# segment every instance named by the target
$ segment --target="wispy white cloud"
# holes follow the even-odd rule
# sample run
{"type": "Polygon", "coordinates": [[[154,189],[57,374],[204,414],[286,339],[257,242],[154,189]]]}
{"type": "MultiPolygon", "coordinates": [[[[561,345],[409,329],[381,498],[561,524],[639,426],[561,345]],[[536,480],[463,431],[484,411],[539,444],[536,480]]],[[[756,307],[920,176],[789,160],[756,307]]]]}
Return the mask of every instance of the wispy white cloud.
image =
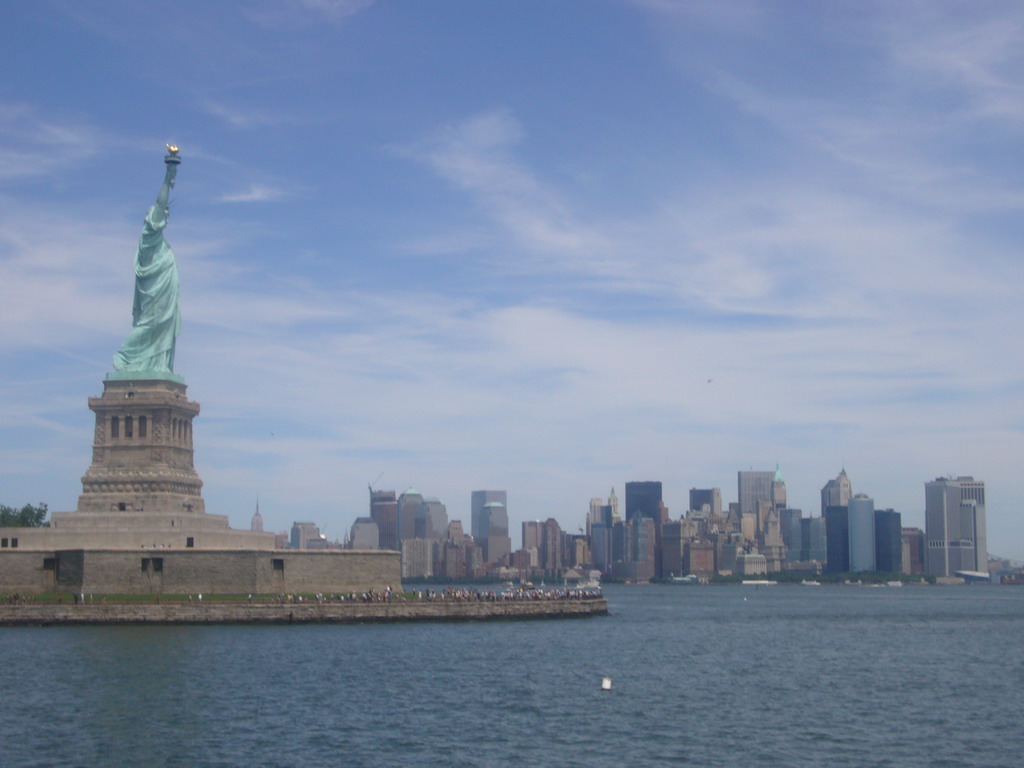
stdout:
{"type": "MultiPolygon", "coordinates": [[[[934,92],[950,89],[956,92],[965,107],[958,111],[961,118],[1009,120],[1019,124],[1024,119],[1024,9],[1015,3],[961,7],[927,3],[917,5],[915,13],[908,15],[901,9],[890,8],[885,27],[890,37],[892,61],[917,76],[912,80],[916,86],[934,92]]],[[[959,116],[955,110],[947,119],[959,116]]]]}
{"type": "Polygon", "coordinates": [[[376,0],[269,0],[264,0],[246,8],[245,12],[251,20],[259,25],[272,29],[291,26],[300,26],[324,21],[334,24],[341,23],[373,5],[376,0]]]}
{"type": "Polygon", "coordinates": [[[249,186],[249,188],[241,192],[222,195],[219,199],[220,202],[230,203],[261,202],[271,201],[281,199],[284,195],[282,190],[264,185],[254,183],[249,186]]]}
{"type": "Polygon", "coordinates": [[[36,177],[50,176],[82,162],[96,153],[98,145],[96,132],[93,127],[78,121],[60,123],[41,117],[32,106],[24,104],[0,103],[0,182],[36,177]]]}
{"type": "Polygon", "coordinates": [[[540,182],[533,173],[515,161],[511,151],[523,138],[524,130],[508,110],[500,109],[478,114],[458,124],[445,127],[429,139],[404,149],[405,153],[423,160],[450,182],[471,193],[489,215],[495,217],[520,244],[535,253],[558,253],[565,256],[599,249],[598,235],[577,219],[555,193],[540,182]]]}
{"type": "Polygon", "coordinates": [[[293,115],[273,114],[267,111],[251,107],[242,108],[206,98],[202,103],[203,109],[208,113],[222,120],[234,128],[245,129],[257,128],[289,122],[293,120],[293,115]]]}

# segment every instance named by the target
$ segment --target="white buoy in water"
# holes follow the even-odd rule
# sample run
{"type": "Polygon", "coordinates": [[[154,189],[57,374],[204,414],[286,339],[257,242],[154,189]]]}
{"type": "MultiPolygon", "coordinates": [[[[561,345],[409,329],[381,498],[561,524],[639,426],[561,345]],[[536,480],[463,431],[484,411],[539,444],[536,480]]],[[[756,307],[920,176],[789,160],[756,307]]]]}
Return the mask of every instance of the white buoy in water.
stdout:
{"type": "Polygon", "coordinates": [[[612,679],[607,676],[603,676],[601,683],[601,689],[606,691],[611,689],[612,685],[612,679]]]}

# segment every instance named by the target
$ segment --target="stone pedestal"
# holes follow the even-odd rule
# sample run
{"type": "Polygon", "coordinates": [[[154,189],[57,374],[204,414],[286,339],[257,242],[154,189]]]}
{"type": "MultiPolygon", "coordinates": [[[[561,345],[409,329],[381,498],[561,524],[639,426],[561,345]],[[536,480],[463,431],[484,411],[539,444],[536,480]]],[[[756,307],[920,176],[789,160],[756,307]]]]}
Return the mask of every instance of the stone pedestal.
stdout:
{"type": "Polygon", "coordinates": [[[89,398],[89,407],[96,415],[92,463],[82,479],[83,489],[77,508],[78,513],[124,514],[131,516],[156,514],[203,515],[206,507],[201,495],[202,482],[193,465],[192,420],[200,412],[199,404],[186,399],[186,384],[167,379],[118,380],[107,378],[101,398],[89,398]]]}

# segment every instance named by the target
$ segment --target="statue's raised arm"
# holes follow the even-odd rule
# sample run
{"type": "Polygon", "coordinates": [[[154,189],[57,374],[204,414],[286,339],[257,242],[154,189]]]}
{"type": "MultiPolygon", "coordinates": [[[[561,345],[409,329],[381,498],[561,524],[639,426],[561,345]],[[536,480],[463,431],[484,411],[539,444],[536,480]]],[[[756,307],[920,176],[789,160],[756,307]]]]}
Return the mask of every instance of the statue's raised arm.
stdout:
{"type": "Polygon", "coordinates": [[[177,168],[181,161],[179,154],[180,150],[176,145],[170,144],[166,144],[168,153],[165,157],[166,170],[164,182],[157,197],[156,205],[161,207],[166,211],[168,207],[170,189],[174,187],[176,178],[177,168]]]}
{"type": "Polygon", "coordinates": [[[167,145],[165,177],[155,203],[147,212],[135,259],[135,286],[132,317],[132,329],[121,348],[114,356],[113,367],[119,378],[161,378],[173,373],[173,367],[176,339],[180,329],[179,291],[178,276],[174,255],[164,236],[169,208],[169,194],[175,183],[177,168],[181,161],[178,146],[167,145]]]}

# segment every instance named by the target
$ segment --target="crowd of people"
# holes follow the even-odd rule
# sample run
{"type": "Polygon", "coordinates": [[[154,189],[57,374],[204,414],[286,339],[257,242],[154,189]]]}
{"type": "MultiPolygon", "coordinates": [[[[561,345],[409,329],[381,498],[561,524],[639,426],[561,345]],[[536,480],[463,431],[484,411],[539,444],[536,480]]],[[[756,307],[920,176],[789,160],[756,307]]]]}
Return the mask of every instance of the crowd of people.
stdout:
{"type": "MultiPolygon", "coordinates": [[[[326,595],[319,593],[312,595],[279,594],[271,598],[267,596],[255,596],[257,603],[272,600],[280,604],[315,602],[320,604],[342,602],[385,603],[394,601],[461,602],[484,602],[599,599],[603,596],[600,588],[561,588],[507,587],[499,591],[451,587],[440,590],[431,589],[400,592],[389,586],[384,589],[326,595]]],[[[36,597],[32,595],[6,594],[0,596],[0,603],[25,603],[36,602],[36,597]]],[[[203,594],[188,594],[184,600],[191,604],[203,604],[203,594]]],[[[93,600],[93,595],[72,594],[74,605],[93,600]]],[[[246,599],[250,605],[254,602],[254,594],[249,594],[246,599]]],[[[63,603],[63,593],[57,596],[57,603],[63,603]]],[[[161,596],[157,594],[152,597],[155,602],[160,602],[161,596]]],[[[107,597],[101,597],[100,602],[107,602],[107,597]]],[[[137,598],[131,602],[138,602],[137,598]]]]}

